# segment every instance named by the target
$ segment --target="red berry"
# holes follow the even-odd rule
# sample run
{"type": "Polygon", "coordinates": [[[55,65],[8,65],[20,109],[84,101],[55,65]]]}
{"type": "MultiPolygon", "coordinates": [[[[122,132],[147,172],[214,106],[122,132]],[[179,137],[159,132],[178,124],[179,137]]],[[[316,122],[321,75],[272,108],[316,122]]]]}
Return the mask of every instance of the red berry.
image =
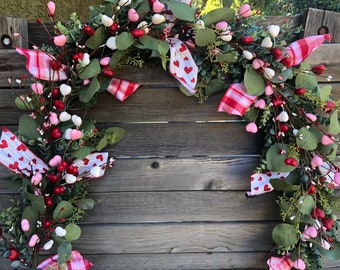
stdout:
{"type": "Polygon", "coordinates": [[[324,219],[326,215],[325,216],[325,212],[321,209],[320,208],[317,208],[313,209],[313,210],[311,214],[311,217],[314,219],[324,219]]]}
{"type": "Polygon", "coordinates": [[[59,88],[53,88],[51,92],[52,98],[57,98],[59,96],[60,92],[59,88]]]}
{"type": "Polygon", "coordinates": [[[299,164],[298,163],[296,159],[294,158],[289,157],[285,159],[285,164],[288,165],[295,167],[299,164]]]}
{"type": "Polygon", "coordinates": [[[273,95],[271,99],[271,101],[274,107],[278,107],[282,105],[283,105],[283,101],[281,96],[275,96],[273,95]]]}
{"type": "Polygon", "coordinates": [[[51,224],[51,221],[47,219],[45,219],[44,224],[45,225],[43,225],[45,230],[49,228],[51,224]]]}
{"type": "Polygon", "coordinates": [[[294,92],[296,95],[302,95],[308,90],[306,88],[300,87],[302,88],[295,89],[294,92]]]}
{"type": "Polygon", "coordinates": [[[62,62],[59,60],[51,60],[50,63],[51,69],[57,71],[55,70],[60,70],[62,67],[62,62]]]}
{"type": "Polygon", "coordinates": [[[253,42],[254,42],[254,37],[252,36],[245,36],[243,37],[242,38],[242,42],[245,44],[249,44],[253,42]]]}
{"type": "Polygon", "coordinates": [[[311,195],[316,194],[316,189],[315,185],[310,185],[309,188],[309,194],[313,194],[311,195]]]}
{"type": "Polygon", "coordinates": [[[334,220],[331,218],[325,218],[322,222],[323,226],[327,229],[325,230],[331,230],[334,224],[334,220]]]}
{"type": "Polygon", "coordinates": [[[83,59],[84,54],[81,52],[77,52],[79,53],[74,54],[72,58],[75,63],[77,63],[83,59]]]}
{"type": "Polygon", "coordinates": [[[82,30],[85,34],[90,36],[94,35],[95,31],[91,26],[87,25],[85,25],[82,30]]]}
{"type": "Polygon", "coordinates": [[[321,64],[314,66],[311,70],[314,74],[319,75],[323,74],[326,68],[325,65],[321,64]]]}
{"type": "Polygon", "coordinates": [[[40,18],[36,18],[36,23],[41,24],[42,24],[42,20],[40,18]]]}
{"type": "Polygon", "coordinates": [[[63,101],[59,100],[55,100],[54,103],[54,107],[55,105],[56,109],[61,111],[65,109],[65,105],[63,101]]]}
{"type": "Polygon", "coordinates": [[[283,58],[280,62],[286,67],[291,67],[293,62],[293,59],[290,57],[287,57],[283,58]]]}
{"type": "Polygon", "coordinates": [[[63,186],[59,186],[61,187],[55,187],[53,192],[54,192],[55,195],[59,195],[63,194],[66,190],[67,189],[63,186]]]}
{"type": "Polygon", "coordinates": [[[119,26],[117,22],[114,22],[110,27],[110,32],[112,35],[116,34],[116,33],[118,30],[119,26]]]}
{"type": "Polygon", "coordinates": [[[68,165],[66,169],[66,170],[68,174],[73,174],[74,166],[72,165],[68,165]]]}
{"type": "Polygon", "coordinates": [[[107,77],[113,77],[114,75],[114,71],[108,66],[104,67],[102,70],[102,74],[107,77]]]}
{"type": "Polygon", "coordinates": [[[10,253],[8,257],[8,258],[10,261],[14,261],[18,259],[20,254],[19,253],[14,247],[10,247],[10,253]]]}
{"type": "Polygon", "coordinates": [[[59,128],[56,127],[52,129],[51,136],[53,139],[58,139],[62,137],[62,134],[59,128]]]}
{"type": "Polygon", "coordinates": [[[326,101],[326,103],[324,105],[323,110],[327,113],[328,113],[332,112],[335,107],[335,103],[332,101],[326,101]]]}
{"type": "Polygon", "coordinates": [[[78,169],[79,168],[75,167],[74,166],[72,174],[76,176],[78,175],[78,169]]]}
{"type": "Polygon", "coordinates": [[[46,207],[48,207],[52,206],[53,202],[51,198],[49,196],[45,196],[44,199],[44,200],[46,207]]]}
{"type": "Polygon", "coordinates": [[[51,174],[47,174],[46,178],[47,176],[47,178],[50,182],[55,183],[59,180],[58,179],[57,175],[51,174]]]}
{"type": "Polygon", "coordinates": [[[137,38],[141,37],[145,35],[145,31],[142,29],[135,29],[131,31],[132,36],[136,38],[137,38]]]}
{"type": "Polygon", "coordinates": [[[284,123],[280,123],[279,127],[279,131],[282,132],[287,132],[289,130],[289,126],[288,125],[284,123]]]}
{"type": "Polygon", "coordinates": [[[278,48],[273,48],[272,50],[271,48],[271,53],[276,60],[280,60],[282,57],[282,50],[278,48]]]}

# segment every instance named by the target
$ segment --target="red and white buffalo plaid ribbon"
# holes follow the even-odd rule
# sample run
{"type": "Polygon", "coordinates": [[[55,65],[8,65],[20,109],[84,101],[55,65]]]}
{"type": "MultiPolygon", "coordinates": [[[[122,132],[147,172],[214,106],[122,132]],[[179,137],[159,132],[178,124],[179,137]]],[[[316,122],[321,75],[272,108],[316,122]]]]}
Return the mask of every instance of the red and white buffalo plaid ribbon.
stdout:
{"type": "Polygon", "coordinates": [[[287,47],[285,49],[286,53],[293,58],[292,66],[293,65],[294,66],[298,65],[312,53],[312,52],[318,48],[323,44],[325,40],[330,41],[332,37],[328,34],[323,34],[325,35],[320,35],[312,36],[298,40],[292,43],[287,47]]]}
{"type": "Polygon", "coordinates": [[[111,93],[114,97],[121,101],[123,101],[136,91],[140,85],[140,84],[124,80],[115,78],[113,78],[110,83],[109,88],[108,86],[107,91],[111,93]]]}
{"type": "Polygon", "coordinates": [[[43,80],[50,81],[48,80],[57,81],[67,80],[67,75],[64,70],[67,67],[63,64],[59,70],[53,70],[51,67],[51,61],[57,60],[52,55],[42,51],[38,50],[33,50],[20,48],[16,48],[16,51],[20,54],[26,56],[27,60],[26,65],[26,69],[36,78],[43,80]]]}
{"type": "Polygon", "coordinates": [[[282,257],[270,257],[267,262],[268,265],[270,270],[291,270],[293,267],[293,263],[289,256],[284,256],[282,257]]]}
{"type": "Polygon", "coordinates": [[[246,111],[253,103],[257,97],[255,96],[251,96],[246,93],[246,89],[243,83],[232,83],[234,84],[230,85],[220,103],[218,107],[218,112],[222,112],[223,111],[228,113],[231,114],[242,116],[246,111]]]}
{"type": "Polygon", "coordinates": [[[41,263],[37,266],[38,269],[47,270],[86,270],[90,269],[93,265],[91,262],[83,258],[83,256],[77,251],[72,251],[70,259],[67,263],[63,265],[59,265],[58,262],[58,255],[55,255],[47,259],[41,263]]]}

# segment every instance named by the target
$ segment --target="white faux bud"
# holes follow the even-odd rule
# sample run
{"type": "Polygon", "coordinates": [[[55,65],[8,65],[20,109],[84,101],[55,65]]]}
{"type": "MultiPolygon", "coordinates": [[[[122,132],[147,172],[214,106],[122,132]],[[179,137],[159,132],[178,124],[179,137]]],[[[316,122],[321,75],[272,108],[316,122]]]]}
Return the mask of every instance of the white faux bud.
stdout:
{"type": "Polygon", "coordinates": [[[60,93],[64,96],[68,95],[70,94],[72,89],[71,86],[70,86],[66,84],[61,84],[60,87],[60,93]]]}
{"type": "Polygon", "coordinates": [[[102,15],[101,20],[102,24],[107,27],[113,26],[112,25],[114,22],[112,18],[106,15],[102,15]]]}
{"type": "Polygon", "coordinates": [[[59,118],[60,121],[63,122],[69,121],[71,119],[71,115],[65,111],[64,111],[60,113],[59,118]]]}
{"type": "Polygon", "coordinates": [[[76,182],[77,181],[77,177],[71,174],[66,174],[65,176],[65,180],[67,184],[72,184],[76,182]]]}
{"type": "Polygon", "coordinates": [[[267,28],[270,35],[274,38],[276,38],[278,35],[280,31],[280,26],[278,25],[269,25],[267,28]]]}
{"type": "Polygon", "coordinates": [[[281,122],[288,122],[289,118],[289,116],[287,112],[286,111],[282,111],[278,116],[278,120],[281,122]]]}
{"type": "Polygon", "coordinates": [[[54,243],[54,242],[52,239],[50,240],[44,244],[43,248],[44,250],[48,250],[51,249],[54,243]]]}
{"type": "Polygon", "coordinates": [[[57,226],[55,229],[55,234],[60,237],[64,237],[66,234],[67,233],[65,229],[60,226],[57,226]]]}
{"type": "Polygon", "coordinates": [[[72,115],[72,119],[71,117],[73,124],[74,122],[74,125],[78,127],[81,126],[82,122],[81,116],[80,118],[78,115],[72,115]]]}
{"type": "Polygon", "coordinates": [[[154,14],[152,17],[152,23],[158,25],[156,24],[160,24],[164,22],[165,22],[165,17],[162,15],[158,14],[154,14]]]}
{"type": "Polygon", "coordinates": [[[244,50],[243,53],[243,57],[248,60],[249,60],[253,59],[253,55],[250,51],[246,50],[244,50]]]}
{"type": "Polygon", "coordinates": [[[72,130],[73,129],[70,128],[66,129],[66,130],[64,134],[65,138],[65,139],[70,140],[71,138],[71,134],[72,130]]]}
{"type": "Polygon", "coordinates": [[[222,32],[220,38],[224,41],[228,42],[232,40],[232,35],[230,34],[224,34],[222,32]]]}
{"type": "Polygon", "coordinates": [[[108,39],[106,42],[106,46],[112,50],[116,50],[117,49],[116,40],[116,36],[113,36],[109,38],[108,39]]]}
{"type": "Polygon", "coordinates": [[[273,69],[269,68],[264,68],[264,74],[266,78],[271,79],[273,76],[274,78],[275,72],[273,69]]]}
{"type": "Polygon", "coordinates": [[[88,53],[84,53],[83,57],[81,61],[83,67],[88,65],[90,62],[90,55],[88,53]]]}
{"type": "Polygon", "coordinates": [[[148,34],[150,30],[149,31],[148,24],[146,21],[141,21],[137,26],[137,28],[143,29],[145,32],[145,34],[148,34]]]}
{"type": "Polygon", "coordinates": [[[266,37],[262,40],[261,45],[262,47],[267,48],[271,48],[273,46],[273,42],[272,42],[270,37],[266,37]]]}
{"type": "Polygon", "coordinates": [[[131,4],[131,0],[120,0],[118,3],[119,6],[127,6],[131,4]]]}
{"type": "Polygon", "coordinates": [[[196,24],[196,28],[199,30],[200,29],[205,29],[205,24],[203,20],[197,20],[195,24],[196,24]]]}

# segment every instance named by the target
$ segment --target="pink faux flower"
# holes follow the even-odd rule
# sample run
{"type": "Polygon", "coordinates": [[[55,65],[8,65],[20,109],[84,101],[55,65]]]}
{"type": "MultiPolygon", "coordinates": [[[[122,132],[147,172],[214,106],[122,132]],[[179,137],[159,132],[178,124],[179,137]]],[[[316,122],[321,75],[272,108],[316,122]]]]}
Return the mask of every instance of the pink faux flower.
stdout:
{"type": "Polygon", "coordinates": [[[48,15],[49,17],[53,17],[55,13],[55,3],[53,1],[49,1],[47,4],[48,15]]]}

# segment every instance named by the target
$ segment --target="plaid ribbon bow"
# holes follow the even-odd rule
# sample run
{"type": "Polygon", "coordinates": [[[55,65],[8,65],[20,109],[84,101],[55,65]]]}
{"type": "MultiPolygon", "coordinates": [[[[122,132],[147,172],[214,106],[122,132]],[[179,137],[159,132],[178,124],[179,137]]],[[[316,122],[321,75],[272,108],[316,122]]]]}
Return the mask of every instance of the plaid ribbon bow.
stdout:
{"type": "Polygon", "coordinates": [[[286,53],[293,59],[292,65],[294,66],[298,65],[304,60],[315,50],[321,46],[325,40],[330,41],[332,37],[328,34],[323,34],[325,35],[320,35],[312,36],[302,39],[296,41],[292,43],[287,47],[285,49],[286,53]]]}
{"type": "Polygon", "coordinates": [[[47,270],[86,270],[90,269],[93,265],[91,262],[83,258],[83,256],[77,251],[72,251],[69,261],[64,265],[59,265],[58,262],[58,255],[55,255],[47,259],[41,263],[37,266],[38,269],[47,270]]]}
{"type": "Polygon", "coordinates": [[[27,60],[26,64],[26,68],[34,77],[39,79],[48,81],[50,80],[55,81],[59,81],[66,80],[67,76],[64,70],[67,67],[63,64],[59,70],[53,70],[51,67],[51,61],[57,60],[52,55],[42,51],[38,50],[33,50],[20,48],[16,48],[16,51],[20,54],[26,56],[27,60]]]}
{"type": "Polygon", "coordinates": [[[246,111],[253,103],[257,97],[255,96],[251,96],[246,93],[246,91],[245,87],[243,83],[232,83],[234,84],[230,85],[220,103],[218,107],[218,112],[222,112],[223,111],[227,113],[242,116],[246,111]]]}
{"type": "Polygon", "coordinates": [[[107,87],[107,91],[111,93],[114,97],[121,101],[123,101],[136,91],[140,85],[140,84],[124,80],[115,78],[113,78],[110,83],[108,89],[107,87]]]}

